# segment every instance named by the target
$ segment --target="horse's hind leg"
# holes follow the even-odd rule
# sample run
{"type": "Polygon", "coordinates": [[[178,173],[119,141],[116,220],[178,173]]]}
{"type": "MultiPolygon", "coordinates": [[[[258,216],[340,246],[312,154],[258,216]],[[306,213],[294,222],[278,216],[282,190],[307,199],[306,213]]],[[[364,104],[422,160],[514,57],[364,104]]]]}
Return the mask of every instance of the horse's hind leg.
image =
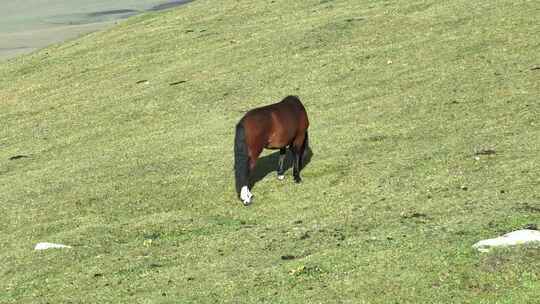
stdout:
{"type": "Polygon", "coordinates": [[[283,180],[284,178],[284,163],[286,155],[286,148],[284,147],[285,148],[281,148],[279,152],[280,153],[279,158],[278,164],[277,177],[279,180],[283,180]]]}
{"type": "Polygon", "coordinates": [[[306,146],[306,142],[305,144],[307,133],[306,131],[306,135],[303,136],[301,141],[297,140],[295,140],[295,141],[291,147],[294,157],[293,166],[293,171],[294,181],[299,184],[302,180],[300,176],[300,171],[302,167],[302,160],[306,146]]]}
{"type": "Polygon", "coordinates": [[[300,172],[302,160],[302,156],[303,152],[301,148],[293,145],[291,148],[292,151],[294,156],[293,167],[293,172],[294,180],[297,184],[301,182],[300,172]]]}

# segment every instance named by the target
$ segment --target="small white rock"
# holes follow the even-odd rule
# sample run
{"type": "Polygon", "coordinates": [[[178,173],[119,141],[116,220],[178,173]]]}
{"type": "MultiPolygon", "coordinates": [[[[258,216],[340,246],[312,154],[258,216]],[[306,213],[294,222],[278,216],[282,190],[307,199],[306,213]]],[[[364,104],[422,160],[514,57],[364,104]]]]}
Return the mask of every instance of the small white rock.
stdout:
{"type": "Polygon", "coordinates": [[[41,242],[37,244],[36,245],[34,249],[35,250],[43,250],[57,248],[71,248],[71,246],[61,244],[42,242],[41,242]]]}
{"type": "Polygon", "coordinates": [[[530,243],[535,242],[540,242],[540,231],[534,230],[524,229],[522,230],[515,231],[496,238],[484,240],[478,242],[473,245],[473,249],[474,248],[481,252],[487,252],[493,247],[500,247],[513,246],[517,245],[530,243]]]}

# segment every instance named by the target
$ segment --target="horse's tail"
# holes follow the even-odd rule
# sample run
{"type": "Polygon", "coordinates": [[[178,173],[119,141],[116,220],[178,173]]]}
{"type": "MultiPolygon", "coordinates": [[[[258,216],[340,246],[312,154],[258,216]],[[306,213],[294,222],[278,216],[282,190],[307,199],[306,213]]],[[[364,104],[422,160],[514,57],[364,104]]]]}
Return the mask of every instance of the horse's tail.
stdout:
{"type": "Polygon", "coordinates": [[[244,126],[243,125],[243,120],[241,120],[236,126],[235,140],[234,145],[234,166],[235,174],[236,190],[239,195],[241,190],[242,186],[247,186],[248,182],[248,176],[249,172],[248,163],[249,159],[244,126]]]}

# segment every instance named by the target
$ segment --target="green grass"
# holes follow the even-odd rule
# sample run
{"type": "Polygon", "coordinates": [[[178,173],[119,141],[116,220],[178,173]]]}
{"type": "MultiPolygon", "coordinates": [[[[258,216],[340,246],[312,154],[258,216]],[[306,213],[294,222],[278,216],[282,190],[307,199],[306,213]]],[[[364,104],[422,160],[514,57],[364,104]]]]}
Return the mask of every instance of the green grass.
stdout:
{"type": "Polygon", "coordinates": [[[0,303],[523,303],[530,303],[539,297],[540,248],[531,246],[480,254],[471,248],[472,243],[540,222],[540,176],[538,170],[540,143],[539,107],[540,25],[535,17],[540,9],[536,1],[304,1],[196,1],[176,10],[134,17],[111,29],[51,47],[0,64],[0,239],[0,303]],[[279,182],[273,172],[254,186],[255,203],[246,209],[235,197],[232,167],[234,126],[246,109],[277,101],[290,93],[301,96],[310,117],[310,141],[314,155],[303,172],[304,183],[295,186],[289,169],[285,182],[279,182]],[[33,246],[42,240],[72,245],[74,249],[33,252],[33,246]],[[475,155],[485,149],[494,149],[495,155],[475,155]],[[10,160],[15,154],[29,157],[10,160]]]}

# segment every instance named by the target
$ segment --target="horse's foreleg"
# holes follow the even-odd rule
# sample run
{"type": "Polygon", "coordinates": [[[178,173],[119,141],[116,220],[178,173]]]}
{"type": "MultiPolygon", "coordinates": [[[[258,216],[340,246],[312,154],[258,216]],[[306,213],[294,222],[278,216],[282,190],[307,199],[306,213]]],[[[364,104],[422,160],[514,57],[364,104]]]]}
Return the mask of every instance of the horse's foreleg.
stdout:
{"type": "Polygon", "coordinates": [[[245,184],[241,187],[240,194],[240,198],[245,206],[249,205],[253,196],[249,188],[250,186],[250,176],[252,171],[253,173],[254,164],[254,160],[253,162],[250,156],[248,160],[245,184]]]}
{"type": "Polygon", "coordinates": [[[278,164],[277,176],[279,180],[283,180],[284,178],[284,163],[286,155],[286,148],[284,147],[285,148],[281,148],[279,154],[280,152],[278,164]]]}
{"type": "Polygon", "coordinates": [[[256,164],[256,161],[258,157],[262,151],[262,147],[258,147],[254,148],[250,147],[248,150],[249,157],[248,162],[248,181],[247,185],[246,185],[241,188],[240,197],[243,202],[246,206],[250,204],[254,196],[251,192],[249,188],[251,187],[250,177],[252,172],[253,172],[256,164]]]}

